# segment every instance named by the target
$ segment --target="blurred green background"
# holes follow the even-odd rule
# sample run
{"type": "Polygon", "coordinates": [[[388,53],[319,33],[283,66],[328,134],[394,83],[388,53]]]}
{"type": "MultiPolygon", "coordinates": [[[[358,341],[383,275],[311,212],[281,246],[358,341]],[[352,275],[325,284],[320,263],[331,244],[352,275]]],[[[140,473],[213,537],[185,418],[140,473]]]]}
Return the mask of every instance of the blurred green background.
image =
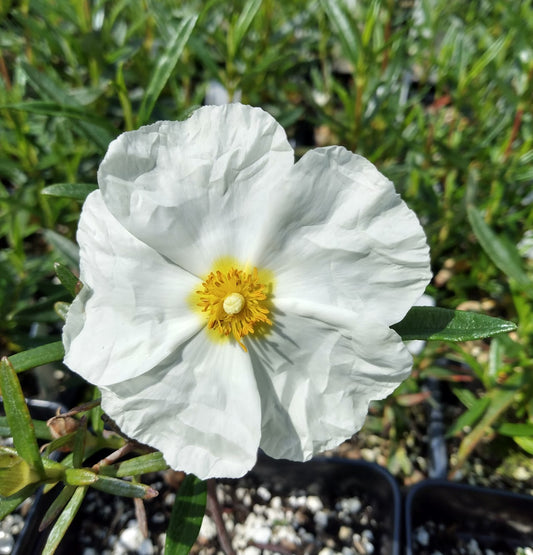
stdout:
{"type": "Polygon", "coordinates": [[[70,298],[53,274],[56,260],[77,271],[76,225],[84,196],[96,186],[96,171],[109,142],[119,133],[159,119],[182,119],[215,94],[265,108],[285,127],[298,155],[315,146],[340,144],[368,158],[395,183],[398,191],[421,219],[431,248],[434,279],[427,291],[439,306],[480,311],[517,322],[518,332],[488,341],[459,345],[431,344],[417,358],[413,375],[392,398],[374,407],[361,437],[377,444],[385,465],[407,480],[426,471],[415,444],[424,445],[426,414],[432,402],[424,388],[428,377],[439,379],[451,407],[446,420],[451,467],[467,473],[474,467],[474,454],[504,479],[519,479],[533,487],[533,284],[533,158],[532,141],[533,12],[530,1],[484,0],[262,1],[51,0],[1,1],[0,6],[0,354],[9,354],[58,339],[63,323],[53,306],[70,298]]]}

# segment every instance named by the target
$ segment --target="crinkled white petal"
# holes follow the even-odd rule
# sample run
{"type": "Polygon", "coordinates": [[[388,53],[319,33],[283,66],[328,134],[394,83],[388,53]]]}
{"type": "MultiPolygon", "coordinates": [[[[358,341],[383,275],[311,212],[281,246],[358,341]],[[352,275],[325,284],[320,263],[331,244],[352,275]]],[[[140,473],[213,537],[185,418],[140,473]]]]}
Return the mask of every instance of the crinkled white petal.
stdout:
{"type": "Polygon", "coordinates": [[[259,387],[262,393],[262,426],[261,447],[269,456],[301,461],[339,444],[361,428],[366,417],[369,401],[386,398],[409,374],[413,360],[400,338],[394,331],[366,315],[360,319],[350,311],[342,310],[295,299],[286,299],[276,307],[274,316],[276,323],[265,341],[248,343],[259,387]]]}
{"type": "Polygon", "coordinates": [[[160,450],[166,461],[172,468],[192,473],[202,479],[214,477],[239,477],[246,473],[255,463],[261,430],[261,403],[249,356],[234,342],[211,342],[204,333],[200,333],[148,374],[102,389],[102,407],[126,435],[160,450]]]}
{"type": "Polygon", "coordinates": [[[99,385],[108,385],[128,379],[149,371],[173,352],[202,327],[201,319],[191,309],[188,298],[198,285],[198,279],[169,261],[126,231],[107,210],[99,191],[95,191],[86,199],[81,217],[77,236],[81,251],[80,279],[84,284],[82,291],[72,303],[63,332],[66,365],[92,383],[99,385]]]}
{"type": "Polygon", "coordinates": [[[393,184],[386,178],[367,160],[340,147],[329,147],[310,151],[295,165],[279,188],[270,206],[269,225],[257,230],[263,240],[251,258],[260,267],[270,268],[276,279],[274,291],[275,298],[297,297],[356,311],[370,313],[375,320],[391,325],[401,320],[413,304],[422,294],[430,278],[429,253],[424,232],[416,216],[395,192],[393,184]]]}
{"type": "Polygon", "coordinates": [[[271,199],[272,191],[279,187],[284,176],[292,166],[294,156],[283,129],[272,117],[261,109],[237,104],[220,106],[205,106],[183,122],[160,122],[121,135],[111,143],[98,172],[98,181],[108,209],[131,233],[184,268],[200,276],[210,270],[215,259],[228,253],[244,262],[256,235],[258,220],[263,217],[271,199]]]}

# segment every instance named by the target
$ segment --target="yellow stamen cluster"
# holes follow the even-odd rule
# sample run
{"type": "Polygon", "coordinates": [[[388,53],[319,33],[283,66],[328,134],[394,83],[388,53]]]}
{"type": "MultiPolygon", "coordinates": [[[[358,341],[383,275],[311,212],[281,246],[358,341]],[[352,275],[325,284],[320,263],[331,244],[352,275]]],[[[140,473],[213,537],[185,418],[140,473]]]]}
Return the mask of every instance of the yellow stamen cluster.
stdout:
{"type": "Polygon", "coordinates": [[[272,321],[268,317],[269,311],[266,305],[267,296],[265,292],[266,286],[259,281],[258,271],[255,267],[251,274],[233,267],[227,271],[218,270],[211,272],[203,283],[203,290],[196,292],[200,301],[198,305],[208,316],[208,328],[218,330],[221,335],[227,336],[232,335],[242,348],[247,351],[241,339],[246,335],[254,333],[254,326],[262,323],[272,325],[272,321]]]}

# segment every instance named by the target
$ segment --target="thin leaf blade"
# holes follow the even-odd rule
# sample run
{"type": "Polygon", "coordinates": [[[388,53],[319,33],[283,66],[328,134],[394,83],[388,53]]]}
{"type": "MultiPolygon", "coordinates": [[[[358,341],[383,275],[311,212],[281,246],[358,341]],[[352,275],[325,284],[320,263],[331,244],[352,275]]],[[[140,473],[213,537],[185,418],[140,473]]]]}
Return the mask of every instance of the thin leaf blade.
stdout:
{"type": "Polygon", "coordinates": [[[184,18],[177,30],[175,35],[162,54],[153,72],[141,103],[138,115],[138,124],[143,125],[148,121],[160,94],[167,82],[179,59],[196,23],[198,16],[190,16],[184,18]]]}
{"type": "Polygon", "coordinates": [[[190,474],[184,480],[178,492],[172,511],[166,538],[164,555],[186,555],[188,554],[198,535],[205,511],[207,495],[207,483],[198,479],[194,475],[190,474]]]}
{"type": "Polygon", "coordinates": [[[8,357],[9,362],[17,373],[53,362],[61,361],[64,357],[64,347],[61,341],[57,341],[15,354],[8,357]]]}
{"type": "Polygon", "coordinates": [[[49,535],[43,551],[43,555],[53,555],[60,543],[78,511],[80,507],[87,490],[87,486],[80,486],[75,490],[68,503],[56,522],[49,535]]]}
{"type": "Polygon", "coordinates": [[[37,472],[42,476],[44,475],[44,468],[35,433],[33,422],[31,417],[18,379],[15,371],[7,357],[3,357],[0,363],[0,385],[2,392],[4,408],[11,432],[15,448],[20,456],[37,472]]]}
{"type": "Polygon", "coordinates": [[[517,247],[503,237],[496,234],[492,230],[486,223],[480,212],[474,206],[468,206],[468,218],[472,229],[483,249],[495,265],[510,278],[512,278],[528,295],[533,297],[533,284],[523,269],[522,261],[517,247]]]}
{"type": "Polygon", "coordinates": [[[93,191],[97,189],[97,185],[92,183],[57,183],[46,187],[42,190],[41,194],[52,196],[75,199],[81,201],[85,201],[86,197],[93,191]]]}

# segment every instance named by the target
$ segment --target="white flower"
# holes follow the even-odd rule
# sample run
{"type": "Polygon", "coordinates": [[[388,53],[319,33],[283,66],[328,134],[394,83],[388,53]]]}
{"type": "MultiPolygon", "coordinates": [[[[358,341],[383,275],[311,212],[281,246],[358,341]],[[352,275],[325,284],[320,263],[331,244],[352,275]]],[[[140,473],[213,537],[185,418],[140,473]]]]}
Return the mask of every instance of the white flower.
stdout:
{"type": "Polygon", "coordinates": [[[98,172],[99,190],[91,193],[84,206],[77,235],[81,250],[81,279],[85,285],[70,309],[64,332],[65,364],[101,389],[103,409],[128,436],[161,450],[169,466],[204,477],[239,477],[253,466],[259,446],[271,457],[304,460],[339,443],[362,427],[370,400],[386,398],[409,373],[412,360],[400,337],[388,327],[400,320],[423,292],[430,277],[428,247],[419,221],[394,191],[393,185],[370,162],[338,146],[309,151],[296,163],[282,127],[262,109],[233,104],[200,108],[185,122],[159,122],[122,135],[112,142],[98,172]]]}

